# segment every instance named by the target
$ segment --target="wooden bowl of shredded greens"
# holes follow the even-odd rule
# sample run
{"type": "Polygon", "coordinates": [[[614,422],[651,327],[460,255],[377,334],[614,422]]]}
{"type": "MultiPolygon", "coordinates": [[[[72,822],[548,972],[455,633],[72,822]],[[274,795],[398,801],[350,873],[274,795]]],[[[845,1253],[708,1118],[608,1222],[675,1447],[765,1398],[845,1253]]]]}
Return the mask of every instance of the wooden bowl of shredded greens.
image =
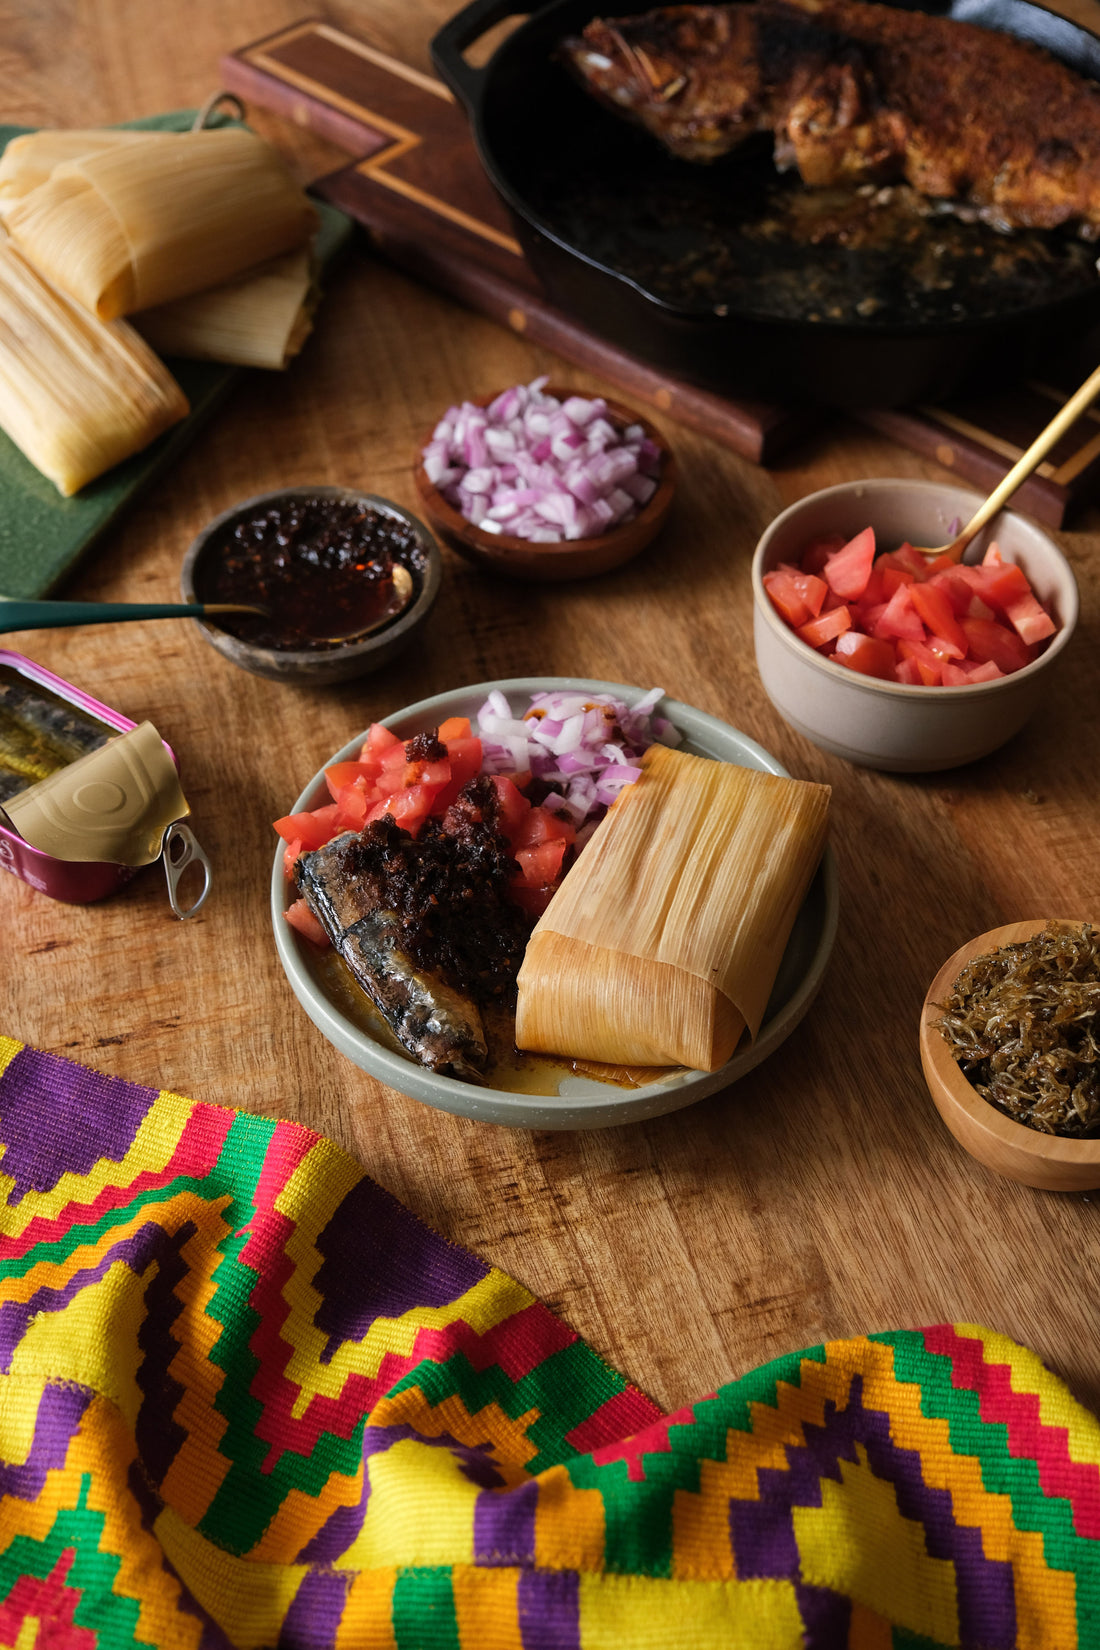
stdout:
{"type": "Polygon", "coordinates": [[[950,1131],[969,1152],[994,1170],[1031,1186],[1053,1190],[1084,1190],[1100,1186],[1100,928],[1079,920],[1049,919],[1016,923],[985,933],[958,950],[942,967],[925,998],[920,1029],[921,1062],[932,1098],[950,1131]]]}

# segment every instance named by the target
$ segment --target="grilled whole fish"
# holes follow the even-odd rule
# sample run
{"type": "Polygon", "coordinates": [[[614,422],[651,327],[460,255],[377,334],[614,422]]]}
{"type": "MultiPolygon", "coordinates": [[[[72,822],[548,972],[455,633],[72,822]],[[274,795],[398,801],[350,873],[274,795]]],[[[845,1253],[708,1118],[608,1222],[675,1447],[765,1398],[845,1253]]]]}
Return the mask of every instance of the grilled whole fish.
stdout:
{"type": "Polygon", "coordinates": [[[404,1048],[425,1067],[472,1082],[484,1082],[489,1057],[479,1004],[514,1003],[515,981],[530,927],[529,918],[509,899],[508,888],[517,869],[506,840],[495,827],[500,803],[490,779],[471,780],[441,821],[429,818],[415,840],[387,815],[359,833],[345,833],[316,851],[300,854],[293,869],[298,888],[361,988],[366,992],[404,1048]]]}
{"type": "Polygon", "coordinates": [[[638,16],[593,20],[579,37],[563,42],[562,53],[590,91],[614,109],[639,121],[675,154],[690,161],[716,160],[758,132],[773,132],[776,165],[796,169],[808,186],[906,181],[920,194],[969,203],[997,226],[1048,229],[1070,223],[1100,233],[1100,87],[1076,74],[1045,51],[1010,35],[946,18],[855,0],[752,0],[745,4],[669,6],[638,16]]]}

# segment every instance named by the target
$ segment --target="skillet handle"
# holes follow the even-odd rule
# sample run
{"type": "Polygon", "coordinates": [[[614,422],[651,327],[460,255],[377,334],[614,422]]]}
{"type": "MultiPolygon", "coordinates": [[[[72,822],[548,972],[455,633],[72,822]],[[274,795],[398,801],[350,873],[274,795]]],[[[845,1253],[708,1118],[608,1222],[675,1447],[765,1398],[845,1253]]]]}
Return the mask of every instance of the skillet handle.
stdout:
{"type": "Polygon", "coordinates": [[[540,9],[538,0],[528,4],[518,0],[474,0],[440,29],[430,41],[430,53],[433,64],[442,79],[464,106],[468,115],[473,115],[480,101],[480,94],[486,71],[471,66],[464,60],[462,53],[492,27],[510,17],[528,15],[540,9]]]}

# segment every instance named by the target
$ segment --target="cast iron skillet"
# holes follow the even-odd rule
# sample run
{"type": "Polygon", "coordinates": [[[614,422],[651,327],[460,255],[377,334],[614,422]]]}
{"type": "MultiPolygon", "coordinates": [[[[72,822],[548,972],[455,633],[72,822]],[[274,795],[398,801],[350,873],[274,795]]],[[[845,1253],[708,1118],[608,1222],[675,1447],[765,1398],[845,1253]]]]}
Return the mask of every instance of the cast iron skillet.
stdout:
{"type": "MultiPolygon", "coordinates": [[[[1057,253],[1049,271],[1019,256],[1026,281],[1012,271],[1018,241],[978,225],[949,232],[977,239],[916,320],[904,294],[891,301],[888,275],[869,313],[838,314],[797,290],[800,277],[816,280],[823,255],[814,247],[783,256],[769,269],[769,244],[743,245],[733,223],[734,251],[720,255],[717,287],[715,247],[754,194],[776,185],[768,140],[704,168],[666,156],[651,137],[604,109],[575,83],[556,55],[560,42],[596,15],[621,15],[650,9],[651,0],[557,0],[533,12],[523,0],[475,0],[438,32],[430,45],[435,67],[466,108],[483,167],[511,213],[519,240],[552,302],[590,329],[674,375],[729,394],[775,401],[807,400],[846,406],[885,406],[944,397],[976,379],[1004,381],[1041,367],[1058,344],[1100,321],[1100,282],[1092,250],[1064,235],[1050,241],[1057,253]],[[526,18],[478,70],[462,54],[495,25],[518,14],[526,18]],[[758,259],[756,294],[738,291],[741,271],[758,259]],[[767,313],[771,296],[794,282],[784,313],[767,313]],[[988,283],[989,258],[1010,266],[1007,281],[988,283]],[[705,246],[695,231],[706,220],[705,246]]],[[[1081,74],[1100,82],[1100,38],[1027,0],[929,0],[920,8],[1016,34],[1046,47],[1081,74]]],[[[874,253],[858,253],[831,273],[837,290],[877,278],[874,253]]],[[[920,233],[935,241],[942,225],[931,219],[920,233]]]]}

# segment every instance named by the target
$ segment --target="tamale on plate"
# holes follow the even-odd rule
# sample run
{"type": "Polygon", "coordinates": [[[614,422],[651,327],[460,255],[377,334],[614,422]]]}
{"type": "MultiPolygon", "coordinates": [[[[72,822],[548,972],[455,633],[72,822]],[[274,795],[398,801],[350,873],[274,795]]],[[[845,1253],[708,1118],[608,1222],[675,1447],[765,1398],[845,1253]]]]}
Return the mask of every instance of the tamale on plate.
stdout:
{"type": "Polygon", "coordinates": [[[171,301],[225,282],[249,267],[304,244],[317,227],[317,213],[275,149],[254,134],[239,127],[178,133],[143,132],[138,141],[112,145],[56,165],[46,180],[17,201],[6,214],[7,229],[26,256],[46,277],[101,319],[111,319],[171,301]]]}
{"type": "Polygon", "coordinates": [[[0,242],[0,426],[30,461],[67,496],[149,443],[188,413],[188,401],[164,364],[126,321],[102,322],[44,281],[9,241],[0,242]]]}
{"type": "Polygon", "coordinates": [[[534,928],[519,974],[515,1041],[520,1049],[612,1063],[684,1066],[714,1071],[729,1059],[746,1028],[756,1037],[793,923],[824,849],[830,789],[653,745],[643,757],[641,778],[624,788],[534,928]]]}

